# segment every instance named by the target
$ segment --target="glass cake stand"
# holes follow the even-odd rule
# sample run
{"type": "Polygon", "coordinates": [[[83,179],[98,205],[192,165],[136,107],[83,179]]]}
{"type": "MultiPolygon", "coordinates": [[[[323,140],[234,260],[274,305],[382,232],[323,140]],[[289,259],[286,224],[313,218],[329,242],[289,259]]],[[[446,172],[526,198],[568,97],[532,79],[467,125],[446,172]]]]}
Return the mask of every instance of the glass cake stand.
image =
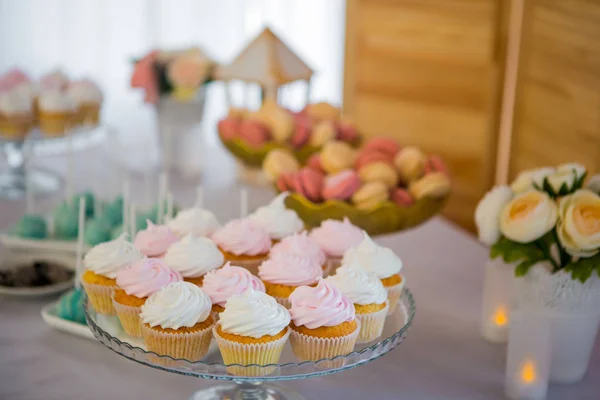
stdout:
{"type": "MultiPolygon", "coordinates": [[[[8,140],[0,137],[0,145],[7,163],[6,167],[0,171],[0,197],[15,199],[25,197],[26,185],[26,180],[29,176],[31,190],[36,194],[47,194],[57,191],[61,185],[61,178],[49,170],[38,168],[25,168],[31,157],[56,155],[68,152],[70,140],[69,136],[49,137],[42,135],[38,128],[34,128],[27,136],[25,140],[8,140]]],[[[73,152],[79,151],[99,143],[104,140],[109,130],[104,126],[96,126],[92,127],[82,126],[73,130],[72,137],[73,152]]]]}
{"type": "Polygon", "coordinates": [[[284,349],[279,363],[265,366],[249,365],[225,365],[218,351],[205,357],[202,361],[194,362],[163,356],[145,350],[138,339],[121,340],[116,337],[113,328],[107,320],[113,318],[97,315],[88,302],[84,301],[86,318],[94,336],[110,349],[124,357],[147,366],[172,373],[227,382],[196,392],[189,400],[300,400],[304,399],[299,393],[274,382],[288,380],[304,379],[337,373],[367,364],[388,353],[395,348],[405,339],[415,314],[415,304],[412,293],[404,288],[404,292],[395,311],[387,317],[383,333],[379,339],[369,343],[357,344],[352,353],[330,359],[325,359],[314,362],[300,362],[293,354],[288,343],[284,349]],[[230,373],[233,368],[236,374],[230,373]],[[245,370],[254,372],[249,374],[245,370]]]}

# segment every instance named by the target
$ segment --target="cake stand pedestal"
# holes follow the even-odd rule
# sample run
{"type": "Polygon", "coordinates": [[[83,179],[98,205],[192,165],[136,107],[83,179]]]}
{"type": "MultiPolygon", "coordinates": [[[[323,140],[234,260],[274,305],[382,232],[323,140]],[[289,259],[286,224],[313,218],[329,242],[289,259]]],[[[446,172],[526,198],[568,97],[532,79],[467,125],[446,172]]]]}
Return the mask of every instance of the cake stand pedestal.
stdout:
{"type": "Polygon", "coordinates": [[[138,363],[167,372],[201,378],[228,381],[194,393],[189,400],[304,400],[301,394],[276,382],[290,380],[304,379],[338,373],[367,364],[395,349],[406,337],[415,315],[415,304],[412,293],[405,288],[396,310],[387,317],[382,336],[374,341],[356,345],[353,352],[330,359],[324,359],[316,361],[298,361],[287,344],[278,363],[265,366],[249,365],[225,365],[220,355],[216,353],[196,362],[159,355],[135,344],[136,340],[120,340],[108,332],[103,318],[98,316],[88,302],[84,302],[85,313],[90,329],[96,338],[115,353],[138,363]],[[233,366],[236,374],[228,372],[233,366]],[[255,375],[243,374],[244,370],[255,375]]]}

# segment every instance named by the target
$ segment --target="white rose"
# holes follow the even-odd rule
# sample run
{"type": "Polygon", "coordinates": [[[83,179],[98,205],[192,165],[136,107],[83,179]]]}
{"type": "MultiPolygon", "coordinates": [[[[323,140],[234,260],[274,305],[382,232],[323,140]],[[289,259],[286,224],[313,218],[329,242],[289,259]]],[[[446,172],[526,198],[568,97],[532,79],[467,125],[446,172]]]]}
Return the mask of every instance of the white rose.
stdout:
{"type": "Polygon", "coordinates": [[[540,188],[542,188],[544,179],[555,172],[555,169],[550,167],[544,167],[542,168],[534,169],[521,172],[513,182],[510,188],[516,193],[520,193],[528,190],[532,188],[534,184],[540,188]]]}
{"type": "Polygon", "coordinates": [[[528,243],[540,238],[555,226],[558,216],[557,206],[547,193],[534,190],[530,190],[519,194],[515,197],[506,205],[502,211],[500,219],[500,230],[503,235],[511,240],[521,243],[528,243]]]}
{"type": "Polygon", "coordinates": [[[600,244],[600,196],[589,190],[583,189],[561,199],[559,207],[559,214],[560,218],[557,228],[558,236],[560,242],[567,252],[573,256],[589,257],[599,252],[600,244]]]}
{"type": "Polygon", "coordinates": [[[592,176],[587,182],[586,187],[587,188],[598,194],[600,193],[600,174],[592,176]]]}
{"type": "Polygon", "coordinates": [[[513,195],[511,189],[506,186],[498,186],[489,191],[480,201],[477,206],[475,213],[475,220],[479,235],[479,240],[486,245],[490,246],[497,242],[500,237],[499,217],[501,212],[505,205],[509,202],[513,195]]]}
{"type": "Polygon", "coordinates": [[[583,165],[576,163],[566,163],[558,166],[557,169],[558,172],[565,171],[570,171],[574,172],[575,175],[577,180],[578,180],[587,172],[585,167],[583,165]]]}

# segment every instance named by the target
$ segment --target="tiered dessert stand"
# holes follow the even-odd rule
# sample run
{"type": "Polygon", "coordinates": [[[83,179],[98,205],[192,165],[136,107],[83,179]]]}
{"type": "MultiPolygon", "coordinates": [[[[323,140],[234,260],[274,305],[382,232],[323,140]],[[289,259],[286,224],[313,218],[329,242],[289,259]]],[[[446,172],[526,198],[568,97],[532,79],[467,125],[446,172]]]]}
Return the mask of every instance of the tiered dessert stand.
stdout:
{"type": "Polygon", "coordinates": [[[210,354],[201,361],[193,362],[159,355],[148,351],[135,339],[123,341],[115,337],[114,326],[110,319],[99,315],[85,302],[85,311],[88,323],[95,337],[111,350],[128,359],[147,366],[171,373],[207,379],[213,379],[226,382],[196,392],[189,400],[303,400],[300,394],[275,382],[278,381],[303,379],[337,373],[364,365],[390,352],[405,339],[415,314],[415,304],[411,291],[405,289],[396,310],[388,316],[382,336],[373,342],[361,344],[357,344],[353,352],[345,355],[313,362],[299,362],[293,354],[290,347],[286,345],[279,364],[260,366],[225,365],[218,351],[210,354]],[[256,375],[258,366],[259,376],[245,376],[243,370],[252,371],[256,375]],[[227,371],[234,367],[236,376],[227,371]]]}

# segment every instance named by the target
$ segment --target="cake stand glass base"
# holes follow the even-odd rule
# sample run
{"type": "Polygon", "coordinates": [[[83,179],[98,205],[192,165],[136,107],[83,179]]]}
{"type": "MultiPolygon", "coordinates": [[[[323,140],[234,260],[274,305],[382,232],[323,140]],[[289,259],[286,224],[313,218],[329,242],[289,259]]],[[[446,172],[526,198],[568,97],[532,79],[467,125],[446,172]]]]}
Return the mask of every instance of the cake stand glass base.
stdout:
{"type": "Polygon", "coordinates": [[[289,388],[282,385],[271,383],[228,383],[211,387],[207,389],[196,392],[189,400],[306,400],[299,393],[289,388]]]}

